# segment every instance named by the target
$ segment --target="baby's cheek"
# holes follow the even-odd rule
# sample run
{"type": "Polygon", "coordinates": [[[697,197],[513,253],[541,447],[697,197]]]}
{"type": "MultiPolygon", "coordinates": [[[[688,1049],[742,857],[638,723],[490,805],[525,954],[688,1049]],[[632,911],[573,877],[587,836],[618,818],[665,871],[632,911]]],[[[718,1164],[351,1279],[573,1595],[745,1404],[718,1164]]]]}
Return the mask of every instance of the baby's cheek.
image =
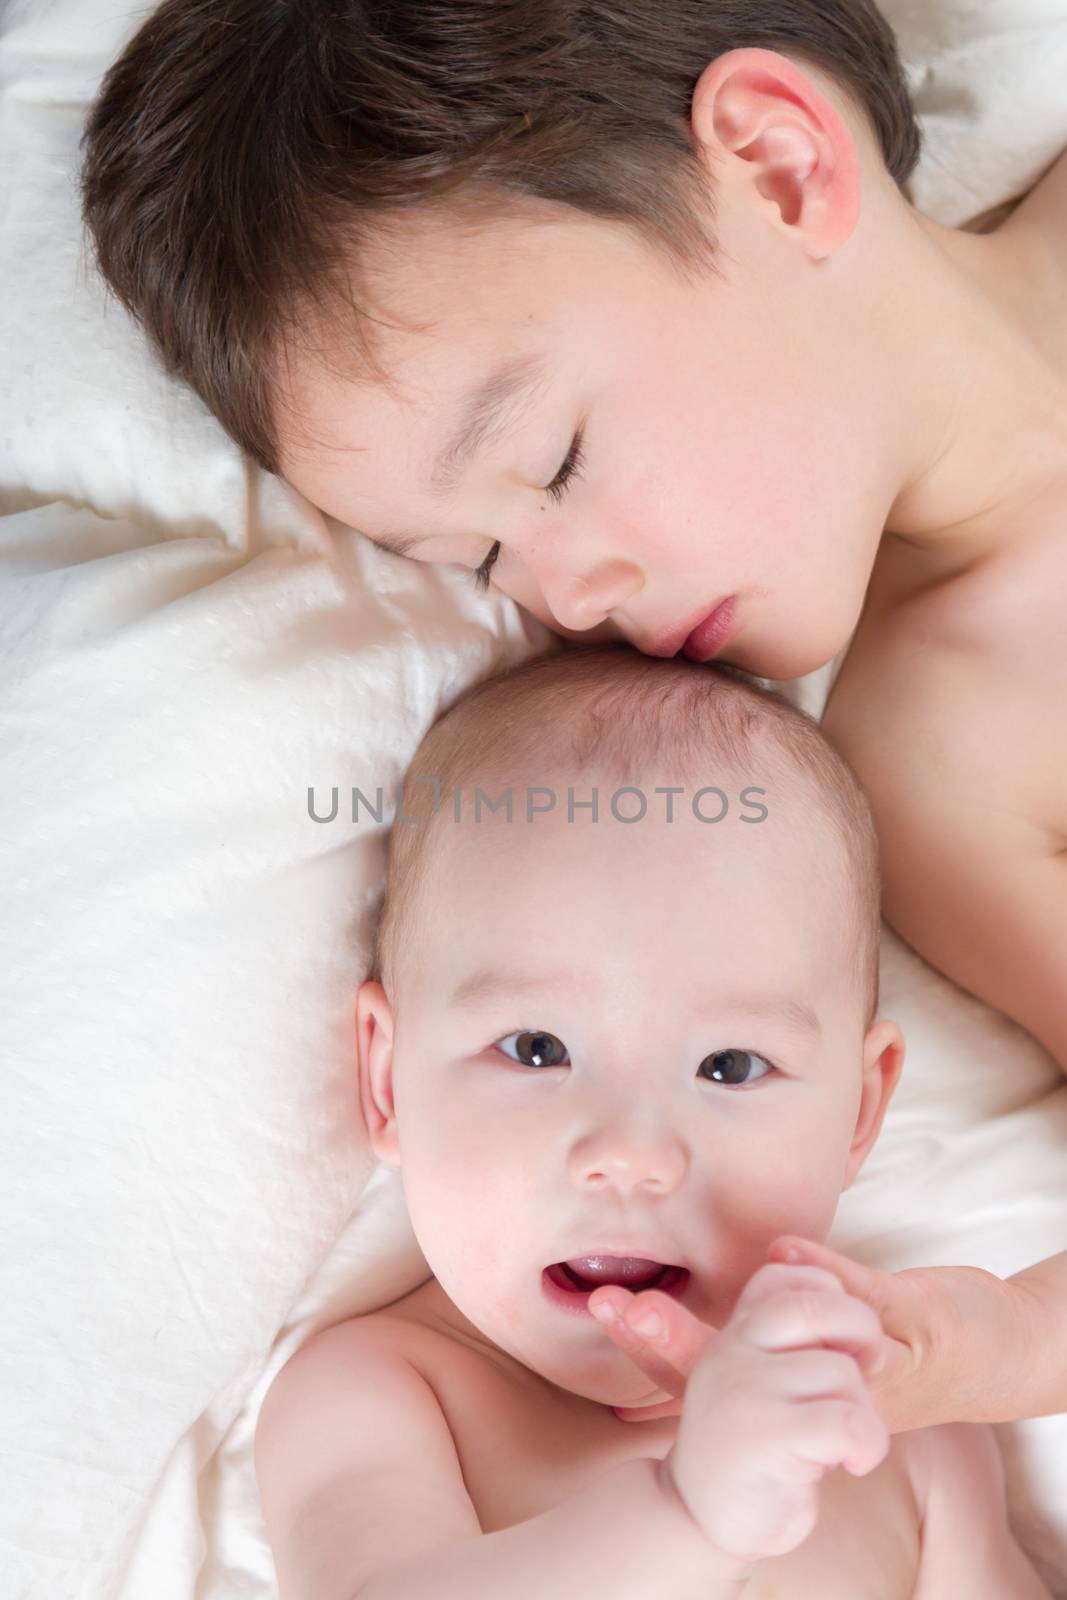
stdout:
{"type": "Polygon", "coordinates": [[[759,1171],[750,1174],[747,1182],[739,1180],[718,1198],[717,1232],[729,1251],[729,1264],[745,1278],[763,1264],[767,1244],[783,1233],[794,1233],[820,1241],[825,1238],[835,1215],[839,1194],[832,1167],[813,1154],[808,1160],[798,1157],[795,1145],[778,1151],[775,1158],[761,1163],[759,1171]]]}
{"type": "Polygon", "coordinates": [[[519,1334],[530,1326],[530,1306],[529,1293],[524,1297],[505,1280],[501,1280],[501,1286],[493,1296],[492,1305],[494,1314],[511,1333],[519,1334]]]}
{"type": "Polygon", "coordinates": [[[442,1140],[426,1139],[402,1169],[410,1216],[424,1253],[431,1244],[439,1261],[476,1289],[503,1295],[521,1263],[531,1269],[540,1241],[529,1238],[532,1210],[528,1188],[522,1184],[517,1165],[482,1141],[468,1142],[467,1137],[450,1139],[444,1129],[442,1140]]]}

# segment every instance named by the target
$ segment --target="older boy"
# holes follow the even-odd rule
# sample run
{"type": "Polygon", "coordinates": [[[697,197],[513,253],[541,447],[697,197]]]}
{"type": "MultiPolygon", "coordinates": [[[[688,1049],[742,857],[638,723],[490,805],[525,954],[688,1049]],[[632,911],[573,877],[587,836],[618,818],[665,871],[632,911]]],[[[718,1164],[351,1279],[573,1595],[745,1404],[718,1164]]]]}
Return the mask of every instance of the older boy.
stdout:
{"type": "Polygon", "coordinates": [[[440,781],[440,808],[418,812],[418,784],[393,834],[377,978],[362,987],[358,1003],[360,1096],[375,1152],[400,1169],[413,1226],[435,1277],[391,1307],[319,1333],[285,1366],[266,1398],[257,1429],[256,1467],[283,1600],[535,1600],[597,1590],[622,1600],[945,1600],[1037,1600],[1047,1592],[1009,1534],[997,1451],[988,1429],[949,1427],[889,1439],[863,1384],[883,1342],[876,1317],[818,1268],[761,1265],[768,1243],[789,1226],[820,1238],[875,1140],[904,1055],[897,1024],[877,1020],[878,881],[874,834],[859,787],[811,722],[783,702],[729,676],[604,648],[530,663],[470,693],[429,732],[410,771],[440,781]],[[605,1337],[590,1311],[616,1291],[654,1283],[720,1331],[690,1377],[682,1415],[630,1428],[613,1409],[654,1402],[659,1393],[605,1337]]]}
{"type": "MultiPolygon", "coordinates": [[[[1067,1067],[1067,656],[1061,638],[1067,567],[1067,164],[1062,161],[998,232],[981,238],[935,226],[911,210],[904,191],[919,142],[891,32],[869,0],[579,0],[575,3],[421,0],[390,7],[251,0],[165,0],[110,71],[87,130],[86,212],[104,275],[162,352],[262,467],[282,472],[321,509],[415,559],[465,564],[568,636],[623,636],[650,655],[722,656],[763,677],[792,678],[833,658],[859,626],[827,711],[826,728],[867,785],[882,840],[887,918],[934,965],[1023,1024],[1067,1067]]],[[[1020,1306],[1037,1329],[1038,1361],[1018,1371],[1003,1417],[1067,1408],[1067,1254],[1002,1285],[988,1277],[982,1326],[1011,1329],[1020,1306]]],[[[916,1390],[933,1415],[966,1398],[945,1365],[916,1390]]],[[[959,1310],[952,1281],[930,1313],[943,1328],[959,1310]]],[[[989,1391],[1005,1340],[988,1351],[989,1391]]]]}

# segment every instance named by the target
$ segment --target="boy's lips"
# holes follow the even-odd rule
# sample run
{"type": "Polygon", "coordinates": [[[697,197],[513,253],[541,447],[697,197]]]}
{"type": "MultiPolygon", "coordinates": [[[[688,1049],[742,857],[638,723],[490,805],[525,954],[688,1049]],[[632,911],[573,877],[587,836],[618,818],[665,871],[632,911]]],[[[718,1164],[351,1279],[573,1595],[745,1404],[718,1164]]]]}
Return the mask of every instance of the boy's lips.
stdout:
{"type": "Polygon", "coordinates": [[[731,597],[723,602],[691,631],[682,646],[683,654],[691,660],[701,663],[713,659],[735,630],[736,600],[731,597]]]}
{"type": "Polygon", "coordinates": [[[734,628],[737,606],[736,597],[730,596],[716,603],[710,610],[699,613],[669,632],[645,642],[631,641],[646,655],[669,659],[682,651],[692,659],[702,661],[709,659],[723,644],[734,628]]]}

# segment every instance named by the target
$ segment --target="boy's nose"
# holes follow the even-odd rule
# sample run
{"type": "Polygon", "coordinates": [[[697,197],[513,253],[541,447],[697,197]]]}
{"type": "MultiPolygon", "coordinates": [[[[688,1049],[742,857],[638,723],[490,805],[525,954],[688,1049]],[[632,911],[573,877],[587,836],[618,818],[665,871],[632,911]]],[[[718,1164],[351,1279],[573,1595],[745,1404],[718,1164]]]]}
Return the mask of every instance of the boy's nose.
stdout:
{"type": "Polygon", "coordinates": [[[611,558],[583,571],[562,570],[557,562],[549,570],[535,571],[548,608],[561,626],[576,631],[585,631],[602,623],[615,611],[627,604],[643,588],[644,576],[639,567],[627,560],[611,558]]]}
{"type": "Polygon", "coordinates": [[[657,1192],[667,1193],[676,1189],[685,1177],[687,1158],[682,1142],[665,1129],[656,1131],[632,1126],[617,1125],[604,1128],[578,1141],[570,1151],[569,1174],[577,1189],[600,1190],[611,1188],[627,1193],[641,1187],[657,1192]]]}

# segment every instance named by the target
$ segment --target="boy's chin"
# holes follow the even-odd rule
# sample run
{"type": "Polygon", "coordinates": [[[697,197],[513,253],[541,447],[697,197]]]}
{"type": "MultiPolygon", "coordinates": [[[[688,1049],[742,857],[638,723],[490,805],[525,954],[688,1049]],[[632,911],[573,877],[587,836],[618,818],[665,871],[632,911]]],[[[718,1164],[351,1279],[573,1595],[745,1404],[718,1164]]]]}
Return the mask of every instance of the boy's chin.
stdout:
{"type": "Polygon", "coordinates": [[[782,640],[770,642],[740,639],[735,650],[727,650],[726,657],[730,664],[751,676],[773,681],[792,681],[804,677],[826,666],[836,657],[843,645],[835,645],[830,637],[808,643],[783,636],[782,640]]]}

